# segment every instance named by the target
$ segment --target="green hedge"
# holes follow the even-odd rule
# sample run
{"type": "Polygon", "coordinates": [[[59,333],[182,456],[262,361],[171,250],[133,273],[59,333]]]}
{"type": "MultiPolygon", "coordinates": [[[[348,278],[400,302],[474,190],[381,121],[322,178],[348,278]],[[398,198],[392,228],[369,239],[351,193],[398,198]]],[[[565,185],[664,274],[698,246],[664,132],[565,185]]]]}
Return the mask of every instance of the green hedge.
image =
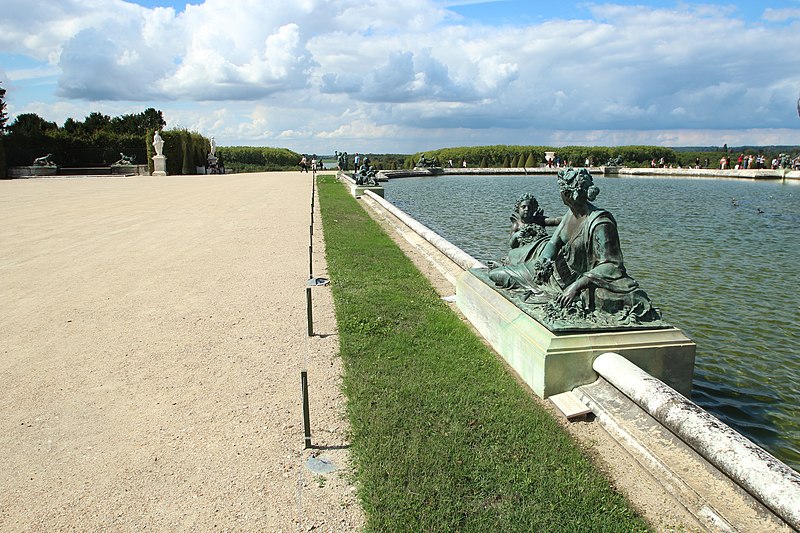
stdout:
{"type": "MultiPolygon", "coordinates": [[[[26,135],[9,135],[4,138],[8,156],[7,161],[8,166],[24,166],[31,165],[34,159],[49,153],[53,154],[52,160],[60,167],[78,167],[109,166],[120,159],[120,154],[134,157],[135,164],[147,164],[152,172],[152,157],[155,153],[152,144],[154,131],[148,131],[146,135],[121,134],[105,131],[97,131],[88,136],[78,135],[60,129],[26,135]]],[[[205,166],[208,152],[210,148],[210,140],[195,132],[181,129],[162,131],[168,174],[195,174],[197,167],[205,166]]]]}
{"type": "MultiPolygon", "coordinates": [[[[493,145],[487,146],[444,148],[423,152],[428,158],[436,157],[443,166],[447,165],[448,160],[452,160],[455,167],[459,167],[465,158],[469,167],[500,168],[512,166],[519,167],[524,163],[525,167],[541,166],[545,163],[544,152],[551,151],[565,163],[577,166],[583,166],[587,157],[591,159],[593,165],[603,165],[610,159],[620,156],[625,166],[649,166],[652,159],[658,160],[663,156],[668,163],[678,161],[676,152],[670,148],[655,146],[588,147],[582,146],[571,146],[559,147],[516,145],[493,145]]],[[[405,158],[404,168],[413,168],[423,151],[405,158]]]]}
{"type": "Polygon", "coordinates": [[[7,178],[7,169],[5,153],[3,137],[0,134],[0,179],[7,178]]]}
{"type": "Polygon", "coordinates": [[[100,131],[88,136],[78,136],[62,130],[57,130],[27,135],[9,135],[5,137],[7,153],[7,162],[9,166],[30,166],[35,158],[51,153],[53,162],[62,167],[76,167],[109,166],[120,159],[120,153],[134,157],[137,164],[144,164],[147,156],[146,140],[140,135],[123,135],[100,131]]]}
{"type": "Polygon", "coordinates": [[[224,164],[226,172],[250,172],[280,170],[296,170],[302,156],[298,153],[284,148],[256,147],[241,146],[217,147],[216,155],[224,164]]]}

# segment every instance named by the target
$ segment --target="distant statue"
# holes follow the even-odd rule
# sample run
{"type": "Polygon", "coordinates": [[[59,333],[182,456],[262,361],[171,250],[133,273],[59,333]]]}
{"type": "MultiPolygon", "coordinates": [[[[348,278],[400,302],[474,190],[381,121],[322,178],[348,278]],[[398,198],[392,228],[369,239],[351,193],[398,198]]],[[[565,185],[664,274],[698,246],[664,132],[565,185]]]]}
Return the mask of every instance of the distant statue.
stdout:
{"type": "Polygon", "coordinates": [[[55,166],[55,163],[51,160],[53,153],[48,153],[47,155],[40,157],[35,158],[33,162],[33,166],[55,166]]]}
{"type": "Polygon", "coordinates": [[[124,153],[120,152],[120,159],[114,163],[113,162],[112,166],[117,165],[125,166],[129,165],[133,165],[135,160],[135,156],[126,156],[124,153]]]}
{"type": "Polygon", "coordinates": [[[348,156],[347,152],[342,152],[334,151],[337,158],[337,166],[338,170],[343,171],[348,171],[348,164],[347,160],[348,156]]]}
{"type": "Polygon", "coordinates": [[[425,154],[422,154],[417,162],[416,167],[421,168],[438,167],[440,166],[437,158],[427,158],[425,154]]]}
{"type": "Polygon", "coordinates": [[[558,183],[562,200],[568,208],[551,237],[538,239],[518,247],[517,261],[488,270],[488,278],[500,289],[510,291],[522,302],[537,307],[540,314],[550,320],[572,322],[578,320],[585,328],[595,324],[612,325],[629,325],[660,321],[661,315],[635,280],[628,275],[625,269],[616,222],[611,213],[592,204],[599,191],[593,183],[592,175],[585,169],[566,168],[558,172],[558,183]]]}
{"type": "Polygon", "coordinates": [[[378,184],[376,177],[376,171],[374,166],[369,165],[369,160],[367,159],[365,163],[361,165],[361,166],[356,174],[355,179],[356,185],[373,186],[377,186],[378,184]]]}
{"type": "Polygon", "coordinates": [[[164,142],[158,130],[154,133],[153,145],[156,152],[156,155],[161,156],[163,155],[163,150],[164,142]]]}
{"type": "Polygon", "coordinates": [[[616,167],[622,166],[622,159],[619,155],[613,158],[609,158],[605,166],[616,167]]]}
{"type": "Polygon", "coordinates": [[[209,156],[211,157],[215,157],[216,145],[215,139],[212,135],[210,142],[210,151],[209,156]]]}

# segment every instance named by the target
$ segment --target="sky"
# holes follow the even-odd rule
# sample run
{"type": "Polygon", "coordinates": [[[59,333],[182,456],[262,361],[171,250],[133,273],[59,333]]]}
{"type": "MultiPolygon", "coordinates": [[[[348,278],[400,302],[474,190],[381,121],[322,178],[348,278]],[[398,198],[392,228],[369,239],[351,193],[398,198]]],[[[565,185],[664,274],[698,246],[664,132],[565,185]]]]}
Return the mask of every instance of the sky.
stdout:
{"type": "Polygon", "coordinates": [[[335,152],[412,153],[444,147],[502,144],[563,146],[652,144],[666,146],[800,145],[800,0],[703,2],[635,1],[598,2],[499,0],[197,0],[191,4],[175,0],[9,0],[5,0],[0,25],[0,78],[11,123],[20,113],[34,113],[61,126],[67,118],[82,120],[93,111],[113,116],[140,112],[151,106],[162,111],[169,128],[186,128],[214,138],[219,146],[239,145],[285,147],[303,153],[331,154],[335,152]]]}

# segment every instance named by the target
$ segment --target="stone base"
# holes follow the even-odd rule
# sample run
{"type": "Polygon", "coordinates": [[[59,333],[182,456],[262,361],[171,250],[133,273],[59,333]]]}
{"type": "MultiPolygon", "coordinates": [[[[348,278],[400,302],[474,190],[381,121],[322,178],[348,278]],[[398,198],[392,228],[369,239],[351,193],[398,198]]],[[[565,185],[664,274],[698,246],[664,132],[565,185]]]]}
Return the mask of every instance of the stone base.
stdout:
{"type": "Polygon", "coordinates": [[[373,186],[359,185],[351,184],[351,192],[354,197],[359,197],[363,195],[365,190],[369,190],[383,198],[384,196],[384,187],[380,186],[373,186]]]}
{"type": "Polygon", "coordinates": [[[644,330],[628,330],[593,333],[554,333],[522,311],[470,272],[466,271],[458,278],[456,288],[456,303],[461,311],[481,334],[531,388],[539,396],[543,398],[571,390],[578,386],[594,382],[598,376],[591,366],[595,358],[606,351],[618,353],[655,377],[660,379],[685,396],[690,397],[696,345],[679,330],[675,328],[644,330]]]}
{"type": "Polygon", "coordinates": [[[7,169],[8,177],[13,178],[43,176],[53,176],[57,174],[57,166],[53,165],[45,166],[40,166],[30,166],[10,167],[7,169]]]}
{"type": "Polygon", "coordinates": [[[122,175],[126,176],[135,175],[147,175],[148,171],[147,165],[111,165],[110,170],[112,175],[122,175]]]}
{"type": "Polygon", "coordinates": [[[154,170],[152,176],[167,176],[166,169],[166,156],[161,155],[157,155],[152,157],[154,165],[154,170]]]}

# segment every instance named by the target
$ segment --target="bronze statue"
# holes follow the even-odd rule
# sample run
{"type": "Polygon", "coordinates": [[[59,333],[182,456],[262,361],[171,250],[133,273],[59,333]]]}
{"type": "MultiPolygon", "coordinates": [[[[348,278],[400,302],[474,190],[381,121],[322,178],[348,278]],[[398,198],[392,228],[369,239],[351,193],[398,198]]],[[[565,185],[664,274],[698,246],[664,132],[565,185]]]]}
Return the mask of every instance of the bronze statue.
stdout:
{"type": "Polygon", "coordinates": [[[33,166],[55,166],[55,163],[51,160],[53,153],[48,153],[47,155],[35,158],[33,162],[33,166]]]}
{"type": "Polygon", "coordinates": [[[376,177],[376,171],[373,165],[369,165],[369,159],[365,158],[365,162],[360,167],[355,176],[355,181],[356,185],[377,186],[378,184],[376,177]]]}
{"type": "Polygon", "coordinates": [[[423,168],[440,167],[437,157],[431,158],[427,158],[425,154],[422,154],[419,159],[416,165],[417,168],[423,168]]]}
{"type": "Polygon", "coordinates": [[[120,152],[120,159],[114,163],[113,162],[112,166],[119,165],[125,166],[129,165],[133,165],[135,160],[135,156],[126,156],[124,153],[120,152]]]}
{"type": "MultiPolygon", "coordinates": [[[[561,222],[561,217],[551,218],[545,217],[543,210],[539,205],[537,199],[531,194],[525,193],[516,201],[514,209],[510,217],[511,227],[509,245],[510,249],[508,255],[500,264],[505,265],[518,263],[524,261],[527,250],[530,245],[542,239],[549,239],[545,226],[556,226],[561,222]]],[[[493,268],[500,265],[493,261],[488,261],[489,266],[493,268]]]]}
{"type": "MultiPolygon", "coordinates": [[[[628,275],[625,269],[616,222],[611,213],[592,204],[599,191],[587,169],[566,168],[559,171],[558,180],[561,197],[568,210],[561,219],[548,219],[552,223],[558,220],[558,226],[551,237],[538,237],[525,244],[520,243],[507,265],[492,268],[484,275],[511,300],[524,304],[525,311],[554,329],[591,329],[597,325],[613,327],[655,322],[660,322],[661,315],[635,280],[628,275]]],[[[546,221],[541,213],[538,219],[546,221]]]]}
{"type": "Polygon", "coordinates": [[[337,158],[337,164],[338,170],[343,171],[348,171],[348,162],[347,160],[348,156],[347,152],[341,152],[335,151],[335,155],[337,158]]]}
{"type": "Polygon", "coordinates": [[[544,226],[558,226],[561,220],[561,217],[553,218],[546,218],[542,209],[539,205],[537,199],[529,193],[524,193],[517,201],[515,205],[515,209],[510,218],[512,223],[511,229],[510,248],[514,249],[524,245],[530,244],[542,237],[548,237],[544,226]]]}

